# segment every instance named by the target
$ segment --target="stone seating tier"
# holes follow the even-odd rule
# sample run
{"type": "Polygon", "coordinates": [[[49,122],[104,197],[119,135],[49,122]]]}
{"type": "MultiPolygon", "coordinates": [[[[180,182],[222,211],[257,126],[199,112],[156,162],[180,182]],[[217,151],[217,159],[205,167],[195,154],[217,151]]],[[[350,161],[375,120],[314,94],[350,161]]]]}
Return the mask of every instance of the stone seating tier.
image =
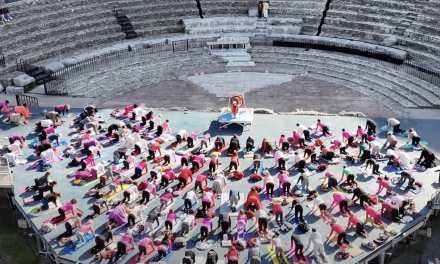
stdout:
{"type": "MultiPolygon", "coordinates": [[[[275,47],[272,48],[253,46],[252,59],[257,63],[280,63],[292,65],[292,67],[299,67],[306,71],[308,66],[313,71],[317,73],[325,73],[330,76],[334,73],[333,78],[339,78],[360,84],[366,89],[360,92],[368,93],[375,92],[388,96],[390,100],[394,100],[394,104],[399,104],[405,107],[436,107],[440,105],[440,89],[413,76],[398,71],[386,66],[357,58],[344,56],[344,54],[336,53],[329,53],[325,51],[313,50],[305,53],[303,49],[275,47]]],[[[354,84],[353,89],[358,90],[354,84]]]]}

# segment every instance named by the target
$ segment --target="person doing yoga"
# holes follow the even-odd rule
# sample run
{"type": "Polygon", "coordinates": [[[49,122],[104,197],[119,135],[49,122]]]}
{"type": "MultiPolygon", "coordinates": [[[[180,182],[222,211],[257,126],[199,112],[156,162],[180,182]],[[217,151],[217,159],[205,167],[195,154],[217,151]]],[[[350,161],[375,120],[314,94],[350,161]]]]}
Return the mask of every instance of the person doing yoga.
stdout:
{"type": "Polygon", "coordinates": [[[311,209],[314,214],[315,212],[315,211],[319,209],[320,213],[319,218],[321,218],[326,224],[331,223],[335,221],[335,220],[333,216],[330,212],[327,211],[327,206],[323,199],[321,198],[317,192],[316,192],[312,194],[313,200],[313,206],[311,209]]]}
{"type": "Polygon", "coordinates": [[[275,166],[277,166],[279,170],[286,170],[285,163],[286,165],[286,162],[285,155],[283,151],[277,150],[274,156],[275,166]]]}
{"type": "Polygon", "coordinates": [[[353,146],[351,147],[356,147],[356,145],[354,143],[354,139],[355,139],[353,135],[345,130],[346,129],[342,129],[342,136],[343,140],[341,141],[345,142],[346,141],[348,145],[353,146]]]}
{"type": "Polygon", "coordinates": [[[190,181],[192,184],[193,180],[193,174],[191,170],[187,168],[184,168],[180,173],[178,177],[178,181],[179,181],[178,187],[179,189],[183,189],[188,183],[188,179],[192,180],[190,181]]]}
{"type": "Polygon", "coordinates": [[[367,119],[365,129],[366,131],[367,129],[367,133],[372,134],[370,135],[376,136],[377,132],[376,134],[376,127],[377,127],[374,121],[370,119],[367,119]]]}
{"type": "Polygon", "coordinates": [[[434,160],[435,162],[435,156],[427,147],[423,146],[422,149],[421,154],[418,161],[417,160],[417,164],[421,164],[428,168],[434,167],[435,165],[434,160]]]}
{"type": "Polygon", "coordinates": [[[352,211],[348,210],[349,219],[348,220],[348,224],[346,229],[348,229],[352,226],[354,226],[356,229],[356,233],[366,238],[368,237],[368,233],[364,230],[364,226],[365,226],[364,222],[360,220],[359,219],[352,211]]]}
{"type": "Polygon", "coordinates": [[[315,151],[315,147],[311,148],[312,147],[311,145],[305,149],[304,152],[304,159],[307,160],[310,156],[311,161],[309,161],[313,164],[315,164],[319,163],[316,158],[317,156],[316,152],[315,151]],[[307,154],[307,158],[306,156],[307,154]]]}
{"type": "Polygon", "coordinates": [[[73,217],[74,213],[75,215],[73,204],[74,206],[77,202],[77,200],[75,199],[71,199],[70,202],[67,203],[62,206],[58,209],[59,216],[55,217],[54,220],[57,221],[64,221],[66,218],[66,214],[71,213],[73,217]]]}
{"type": "Polygon", "coordinates": [[[410,128],[409,131],[407,139],[407,145],[411,140],[411,144],[415,146],[418,146],[420,142],[421,138],[413,128],[410,128]]]}
{"type": "Polygon", "coordinates": [[[326,186],[326,182],[328,181],[327,188],[328,188],[335,191],[336,190],[338,190],[338,180],[335,175],[331,172],[327,172],[325,175],[325,178],[322,185],[324,187],[326,186]]]}
{"type": "Polygon", "coordinates": [[[298,123],[296,124],[297,128],[296,132],[301,135],[303,135],[305,140],[311,141],[314,140],[310,137],[310,133],[309,130],[303,125],[301,125],[298,123]]]}
{"type": "Polygon", "coordinates": [[[281,171],[279,175],[278,176],[279,182],[279,186],[282,186],[283,192],[286,195],[290,195],[291,181],[286,171],[281,171]]]}
{"type": "Polygon", "coordinates": [[[252,152],[255,146],[254,140],[252,136],[249,136],[246,142],[246,151],[248,152],[252,152]]]}
{"type": "Polygon", "coordinates": [[[300,219],[302,222],[306,222],[305,221],[303,217],[303,207],[297,198],[292,200],[292,205],[290,209],[290,213],[294,208],[295,218],[298,223],[299,223],[300,219]]]}
{"type": "Polygon", "coordinates": [[[363,187],[357,186],[353,191],[353,196],[351,199],[353,200],[353,204],[355,203],[359,200],[361,206],[366,207],[371,204],[370,200],[369,202],[368,194],[361,188],[363,187]]]}
{"type": "Polygon", "coordinates": [[[351,243],[346,239],[347,235],[345,229],[343,229],[343,227],[338,224],[334,223],[332,223],[331,225],[330,223],[331,229],[331,231],[327,238],[331,238],[333,233],[335,233],[337,236],[337,244],[338,246],[342,246],[344,244],[350,245],[351,243]]]}
{"type": "Polygon", "coordinates": [[[215,141],[215,150],[218,151],[222,150],[223,148],[224,146],[225,148],[225,141],[223,137],[219,136],[218,136],[215,141]]]}
{"type": "Polygon", "coordinates": [[[57,200],[61,198],[61,193],[57,192],[53,192],[55,193],[51,193],[43,197],[40,201],[42,205],[41,208],[42,211],[48,210],[49,208],[49,203],[51,203],[55,205],[56,208],[57,204],[57,200]]]}
{"type": "Polygon", "coordinates": [[[356,133],[356,138],[360,138],[360,142],[367,142],[367,135],[364,131],[361,126],[358,126],[356,133]]]}
{"type": "Polygon", "coordinates": [[[264,155],[272,155],[272,151],[273,151],[272,145],[270,139],[271,138],[265,137],[263,140],[261,148],[261,152],[262,151],[264,155]]]}
{"type": "Polygon", "coordinates": [[[232,168],[234,168],[234,171],[238,171],[238,168],[240,165],[239,157],[237,152],[235,151],[234,151],[231,157],[231,160],[229,166],[229,171],[232,171],[232,168]]]}
{"type": "Polygon", "coordinates": [[[388,132],[387,133],[387,137],[385,142],[383,146],[385,148],[386,146],[388,149],[392,149],[394,150],[397,146],[397,139],[395,135],[392,134],[394,133],[390,131],[388,132]],[[388,142],[389,143],[388,148],[387,146],[388,142]]]}
{"type": "Polygon", "coordinates": [[[240,149],[240,145],[239,140],[236,134],[234,134],[230,141],[229,147],[228,150],[229,153],[234,153],[235,151],[239,151],[240,149]]]}
{"type": "Polygon", "coordinates": [[[283,151],[285,152],[288,151],[289,147],[289,142],[288,142],[286,137],[283,133],[280,138],[278,144],[278,148],[279,148],[283,151]]]}
{"type": "Polygon", "coordinates": [[[405,131],[400,128],[400,126],[401,122],[394,118],[388,118],[387,121],[387,129],[389,128],[393,128],[393,132],[396,133],[405,133],[405,131]]]}
{"type": "Polygon", "coordinates": [[[371,166],[372,170],[372,173],[377,175],[381,175],[381,172],[379,170],[379,165],[377,161],[373,159],[368,159],[366,160],[365,161],[365,170],[364,172],[368,171],[371,166]]]}

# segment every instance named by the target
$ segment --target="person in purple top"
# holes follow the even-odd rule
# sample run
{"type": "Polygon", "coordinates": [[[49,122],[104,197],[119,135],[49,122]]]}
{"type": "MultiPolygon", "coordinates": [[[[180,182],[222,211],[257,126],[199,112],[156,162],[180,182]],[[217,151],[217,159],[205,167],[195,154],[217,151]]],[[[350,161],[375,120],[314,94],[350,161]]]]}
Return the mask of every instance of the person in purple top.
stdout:
{"type": "Polygon", "coordinates": [[[3,101],[0,101],[0,111],[3,111],[5,109],[9,109],[9,101],[7,100],[3,101]]]}
{"type": "Polygon", "coordinates": [[[22,145],[25,140],[25,137],[24,136],[16,135],[12,135],[14,136],[10,136],[9,139],[9,143],[12,144],[16,141],[19,141],[21,145],[22,145]]]}
{"type": "Polygon", "coordinates": [[[70,105],[68,104],[64,104],[66,105],[59,105],[55,107],[55,111],[59,113],[60,114],[62,113],[63,115],[68,114],[70,107],[70,105]]]}

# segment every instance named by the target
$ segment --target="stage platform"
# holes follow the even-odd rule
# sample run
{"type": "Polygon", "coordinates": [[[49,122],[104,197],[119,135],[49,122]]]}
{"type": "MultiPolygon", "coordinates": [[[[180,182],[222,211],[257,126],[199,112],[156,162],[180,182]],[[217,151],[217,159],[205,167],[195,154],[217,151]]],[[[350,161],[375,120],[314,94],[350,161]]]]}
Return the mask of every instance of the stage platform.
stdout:
{"type": "Polygon", "coordinates": [[[227,108],[225,107],[226,108],[222,108],[220,116],[218,119],[219,124],[219,128],[222,129],[226,128],[230,125],[233,124],[237,124],[241,126],[246,130],[251,130],[254,114],[254,109],[252,108],[242,109],[240,110],[238,115],[234,118],[227,108]]]}
{"type": "MultiPolygon", "coordinates": [[[[358,117],[262,115],[255,115],[250,121],[253,131],[244,131],[242,126],[231,126],[228,130],[220,129],[217,113],[207,113],[191,112],[187,114],[175,111],[156,111],[154,115],[163,114],[162,120],[166,119],[170,120],[170,126],[175,132],[185,128],[188,133],[196,131],[201,135],[209,131],[212,138],[222,135],[228,143],[233,134],[237,134],[243,147],[247,138],[252,135],[256,144],[260,145],[264,137],[270,137],[271,141],[277,141],[281,134],[290,136],[298,123],[308,126],[315,124],[319,117],[323,123],[332,123],[332,133],[336,135],[336,139],[340,139],[342,127],[354,132],[358,125],[364,126],[367,119],[358,117]]],[[[89,251],[96,243],[93,241],[70,254],[58,245],[57,236],[65,231],[64,225],[58,226],[56,230],[46,234],[41,229],[42,222],[46,219],[58,215],[57,210],[51,211],[41,216],[31,216],[28,211],[40,203],[24,204],[23,198],[31,196],[31,193],[20,194],[18,189],[34,184],[34,178],[42,177],[44,173],[30,167],[31,161],[24,165],[13,167],[14,175],[14,198],[17,208],[29,222],[39,242],[40,252],[44,252],[57,263],[96,263],[89,251]]],[[[415,179],[423,183],[424,191],[416,194],[408,190],[402,190],[397,186],[392,190],[401,195],[410,194],[421,216],[408,223],[400,224],[394,223],[382,216],[382,220],[398,232],[397,236],[391,238],[383,245],[372,251],[361,247],[363,238],[353,233],[354,229],[348,230],[348,240],[365,252],[343,262],[348,263],[366,263],[382,251],[403,239],[422,225],[431,212],[431,208],[426,205],[438,186],[438,173],[428,169],[426,172],[414,172],[415,179]]],[[[59,183],[55,190],[62,193],[61,202],[65,203],[74,198],[78,199],[78,204],[74,206],[83,211],[85,216],[92,212],[92,205],[95,199],[86,195],[87,190],[93,186],[72,185],[72,179],[66,177],[68,173],[77,169],[67,166],[71,159],[66,159],[52,163],[51,178],[59,183]]],[[[368,193],[375,193],[369,188],[376,183],[375,177],[364,177],[360,172],[361,163],[343,163],[329,166],[327,170],[310,177],[310,189],[317,189],[325,202],[333,197],[331,192],[322,192],[320,179],[329,171],[337,175],[342,174],[342,166],[346,164],[356,176],[356,180],[368,193]]],[[[413,127],[436,155],[440,157],[440,144],[437,133],[432,127],[440,127],[440,120],[405,120],[401,119],[401,128],[406,129],[413,127]]],[[[2,145],[8,142],[3,137],[14,135],[26,135],[25,155],[19,158],[23,160],[34,152],[26,145],[37,135],[29,133],[34,129],[34,124],[44,117],[40,114],[43,108],[30,109],[34,114],[28,125],[22,126],[0,125],[2,145]]],[[[326,237],[330,232],[330,227],[311,213],[306,206],[308,202],[301,197],[300,201],[303,206],[306,221],[320,232],[325,243],[325,251],[330,263],[340,262],[335,256],[338,250],[326,237]]],[[[253,185],[263,183],[248,180],[248,176],[254,172],[250,169],[253,160],[243,159],[240,152],[240,168],[247,177],[227,185],[223,193],[228,193],[232,189],[238,189],[246,196],[253,185]]],[[[165,261],[168,263],[180,263],[186,250],[191,249],[199,256],[205,258],[208,251],[198,250],[193,242],[188,241],[187,247],[171,252],[165,261]]],[[[217,217],[213,223],[214,229],[209,238],[216,242],[210,247],[218,252],[219,259],[226,261],[227,248],[222,248],[218,238],[217,217]]],[[[82,109],[72,109],[73,116],[61,119],[66,121],[61,127],[62,140],[74,143],[68,124],[82,109]]],[[[93,220],[93,227],[96,233],[102,232],[109,215],[104,213],[93,220]]],[[[105,121],[105,127],[121,121],[110,117],[111,110],[99,109],[105,121]]],[[[266,244],[260,245],[262,264],[272,263],[266,244]]],[[[292,231],[280,234],[289,263],[293,263],[288,250],[284,243],[289,242],[292,231]]],[[[119,263],[136,264],[135,256],[138,252],[137,247],[119,263]]],[[[107,153],[109,157],[97,160],[108,163],[114,150],[121,146],[118,145],[104,148],[100,153],[107,153]]],[[[274,166],[274,160],[269,158],[262,161],[269,169],[271,174],[276,177],[278,170],[274,166]]],[[[338,223],[345,228],[347,224],[347,218],[341,216],[335,209],[331,211],[338,223]]],[[[181,211],[185,195],[176,198],[173,208],[177,212],[181,211]]],[[[365,210],[358,205],[354,205],[351,208],[359,218],[365,217],[365,210]]],[[[300,174],[287,163],[293,184],[297,181],[300,174]]],[[[143,213],[144,217],[153,209],[159,205],[159,199],[154,199],[143,213]]],[[[377,238],[380,230],[375,228],[365,227],[371,239],[377,238]]],[[[220,159],[223,170],[228,166],[230,159],[224,151],[220,159]]],[[[260,196],[266,212],[273,209],[261,191],[260,196]]],[[[290,206],[284,206],[284,213],[287,221],[293,224],[292,216],[289,212],[290,206]]],[[[254,226],[249,225],[248,237],[259,237],[254,226]]],[[[317,263],[310,249],[305,252],[309,263],[317,263]]],[[[418,158],[421,152],[406,150],[410,158],[418,158]]],[[[240,263],[245,263],[247,256],[247,250],[240,252],[240,263]]],[[[389,171],[381,164],[381,168],[388,177],[398,176],[389,171]]],[[[309,238],[309,234],[300,234],[301,241],[306,245],[309,238]]],[[[374,119],[379,128],[385,124],[385,119],[374,119]]],[[[215,213],[220,214],[220,200],[216,200],[215,213]]],[[[116,228],[112,231],[119,236],[125,232],[120,228],[116,228]]],[[[171,141],[161,145],[163,150],[171,148],[171,141]]],[[[398,137],[399,144],[406,144],[406,138],[398,137]]],[[[200,226],[199,224],[191,236],[199,234],[200,226]]],[[[63,147],[58,147],[57,154],[61,155],[63,147]]],[[[269,225],[272,230],[276,224],[273,220],[269,225]]],[[[378,137],[385,138],[385,132],[380,132],[378,137]]],[[[330,140],[325,140],[324,145],[331,146],[330,140]]],[[[199,173],[206,173],[208,167],[204,167],[199,173]]],[[[301,149],[294,148],[294,150],[303,153],[301,149]]],[[[235,217],[231,220],[235,226],[235,217]]],[[[357,153],[357,148],[350,151],[357,153]]],[[[385,154],[385,149],[380,150],[385,154]]],[[[136,160],[141,160],[139,155],[136,160]]],[[[117,196],[122,198],[122,193],[117,196]]]]}

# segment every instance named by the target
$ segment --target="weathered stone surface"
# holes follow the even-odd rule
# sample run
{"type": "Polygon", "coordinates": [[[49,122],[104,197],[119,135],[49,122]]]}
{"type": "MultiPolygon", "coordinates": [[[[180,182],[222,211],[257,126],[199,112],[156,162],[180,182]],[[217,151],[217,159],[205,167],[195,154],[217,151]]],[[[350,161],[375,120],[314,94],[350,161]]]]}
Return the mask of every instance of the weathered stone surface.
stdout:
{"type": "Polygon", "coordinates": [[[6,94],[11,94],[15,95],[20,94],[24,94],[24,89],[23,87],[15,86],[10,86],[6,87],[6,94]]]}
{"type": "Polygon", "coordinates": [[[395,46],[393,45],[397,44],[398,41],[396,37],[392,36],[387,38],[383,41],[383,44],[386,46],[395,46]]]}
{"type": "Polygon", "coordinates": [[[32,77],[26,74],[22,74],[14,78],[13,81],[16,86],[19,86],[23,87],[28,84],[35,82],[35,79],[32,77]]]}
{"type": "Polygon", "coordinates": [[[73,58],[66,58],[60,61],[60,63],[61,63],[66,67],[68,67],[74,65],[78,63],[78,60],[77,59],[72,57],[73,58]]]}
{"type": "Polygon", "coordinates": [[[258,8],[250,8],[248,11],[248,16],[251,17],[258,17],[258,8]]]}
{"type": "Polygon", "coordinates": [[[0,93],[4,92],[4,88],[2,84],[0,84],[0,93]]]}
{"type": "Polygon", "coordinates": [[[43,68],[48,71],[55,72],[65,68],[64,64],[60,62],[55,62],[48,64],[43,68]]]}

